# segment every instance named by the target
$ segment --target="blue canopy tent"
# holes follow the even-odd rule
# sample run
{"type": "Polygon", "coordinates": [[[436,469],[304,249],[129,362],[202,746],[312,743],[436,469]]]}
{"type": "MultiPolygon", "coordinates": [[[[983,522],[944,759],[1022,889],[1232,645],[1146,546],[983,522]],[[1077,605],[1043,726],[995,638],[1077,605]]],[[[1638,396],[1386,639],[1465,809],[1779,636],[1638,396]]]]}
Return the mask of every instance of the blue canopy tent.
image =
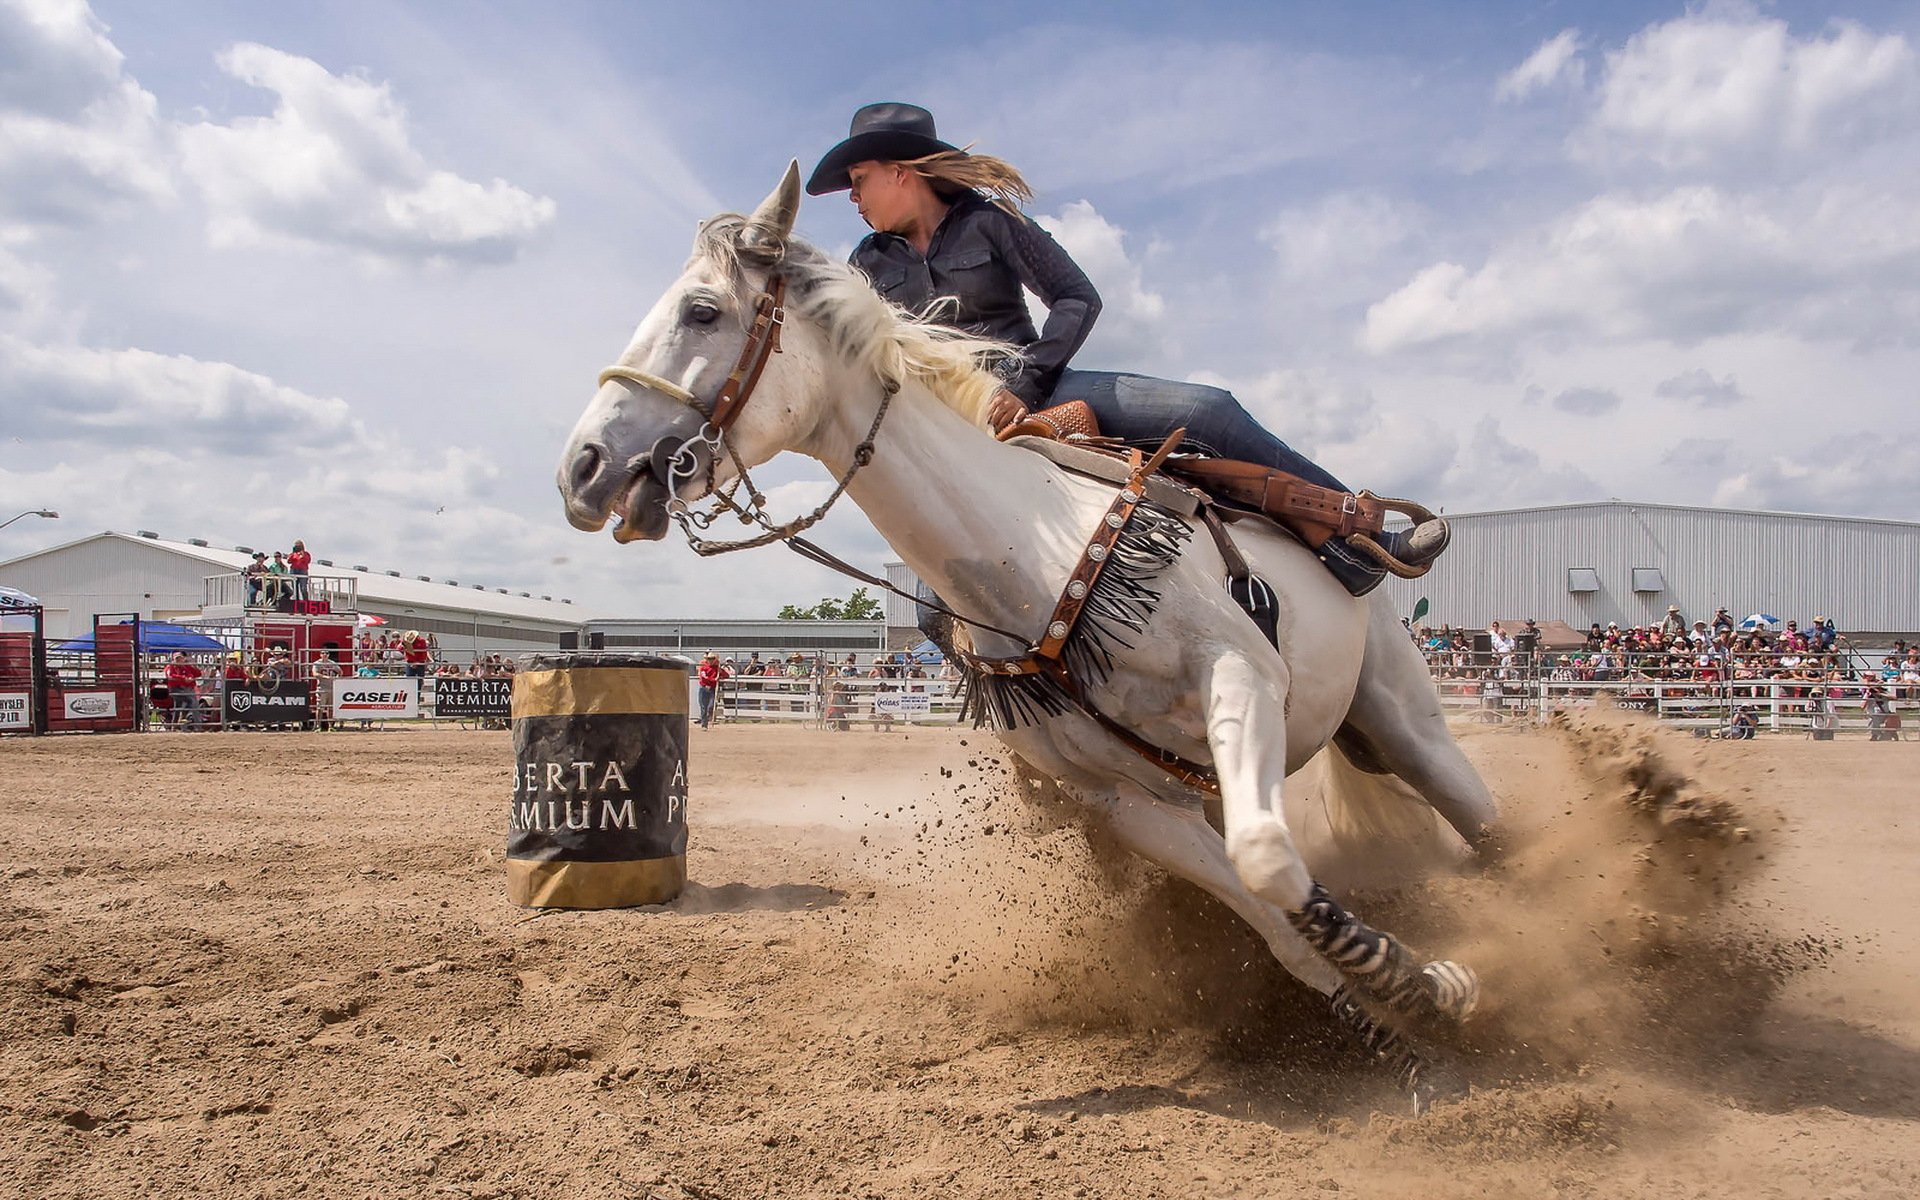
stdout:
{"type": "MultiPolygon", "coordinates": [[[[154,621],[142,621],[139,630],[139,649],[145,653],[171,653],[177,651],[192,653],[223,652],[229,649],[225,644],[207,635],[172,624],[154,621]]],[[[94,653],[96,648],[93,634],[89,634],[53,647],[58,651],[82,653],[94,653]]]]}
{"type": "Polygon", "coordinates": [[[921,664],[932,664],[944,662],[944,656],[935,643],[929,639],[922,642],[907,652],[910,658],[915,662],[921,664]]]}

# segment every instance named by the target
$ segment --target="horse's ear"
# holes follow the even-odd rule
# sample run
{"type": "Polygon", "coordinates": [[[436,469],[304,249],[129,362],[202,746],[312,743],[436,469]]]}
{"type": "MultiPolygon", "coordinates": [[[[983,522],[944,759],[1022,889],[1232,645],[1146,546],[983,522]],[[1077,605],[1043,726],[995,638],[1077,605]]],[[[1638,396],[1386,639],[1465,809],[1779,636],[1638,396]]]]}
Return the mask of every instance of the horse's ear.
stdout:
{"type": "Polygon", "coordinates": [[[794,226],[801,200],[801,185],[798,161],[792,160],[779,184],[749,217],[738,239],[742,256],[768,263],[775,262],[783,255],[794,226]]]}

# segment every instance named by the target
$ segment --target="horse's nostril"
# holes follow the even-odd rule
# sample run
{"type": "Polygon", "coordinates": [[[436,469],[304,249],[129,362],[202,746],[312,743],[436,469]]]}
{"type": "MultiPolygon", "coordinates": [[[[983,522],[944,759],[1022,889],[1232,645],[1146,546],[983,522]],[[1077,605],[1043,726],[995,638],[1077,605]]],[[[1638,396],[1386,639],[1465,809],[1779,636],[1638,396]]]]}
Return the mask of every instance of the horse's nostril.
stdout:
{"type": "Polygon", "coordinates": [[[603,459],[601,451],[593,443],[582,447],[571,463],[570,479],[574,489],[583,489],[595,479],[599,472],[603,459]]]}

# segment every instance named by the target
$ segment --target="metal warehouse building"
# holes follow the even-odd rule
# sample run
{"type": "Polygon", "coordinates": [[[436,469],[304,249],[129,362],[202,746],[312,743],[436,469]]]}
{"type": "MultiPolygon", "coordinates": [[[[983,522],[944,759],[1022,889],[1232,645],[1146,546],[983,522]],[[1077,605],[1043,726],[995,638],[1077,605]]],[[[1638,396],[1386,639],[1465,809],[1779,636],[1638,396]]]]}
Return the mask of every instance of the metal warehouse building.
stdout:
{"type": "MultiPolygon", "coordinates": [[[[1451,515],[1453,544],[1428,575],[1418,580],[1389,579],[1384,586],[1400,613],[1410,614],[1421,597],[1430,601],[1425,623],[1482,628],[1489,620],[1561,620],[1581,630],[1591,623],[1654,624],[1676,603],[1690,619],[1707,619],[1724,604],[1738,621],[1754,611],[1804,621],[1816,615],[1831,616],[1842,631],[1900,636],[1920,634],[1920,523],[1860,518],[1689,507],[1610,500],[1591,503],[1451,515]]],[[[914,608],[909,600],[886,598],[889,626],[911,626],[914,608]]],[[[888,563],[888,581],[911,592],[917,581],[907,566],[888,563]]]]}
{"type": "Polygon", "coordinates": [[[1676,603],[1690,620],[1707,619],[1724,604],[1738,620],[1755,611],[1804,622],[1816,615],[1830,616],[1842,631],[1904,635],[1920,631],[1920,523],[1846,517],[1687,507],[1610,500],[1602,502],[1452,515],[1453,544],[1428,575],[1418,580],[1389,580],[1386,586],[1400,612],[1409,614],[1422,596],[1431,602],[1424,623],[1479,627],[1494,619],[1559,619],[1581,630],[1593,622],[1655,623],[1676,603]]]}
{"type": "MultiPolygon", "coordinates": [[[[105,532],[0,562],[0,582],[38,597],[44,605],[47,637],[64,638],[86,633],[95,614],[135,614],[157,620],[198,618],[206,606],[239,599],[231,580],[251,559],[249,548],[215,548],[199,540],[173,541],[146,534],[105,532]]],[[[514,652],[558,648],[566,636],[578,637],[585,617],[567,600],[421,577],[316,559],[311,572],[316,580],[329,576],[353,579],[360,612],[386,617],[391,628],[433,633],[444,651],[514,652]]]]}
{"type": "Polygon", "coordinates": [[[778,651],[820,654],[837,661],[854,652],[861,664],[870,663],[873,655],[888,650],[887,630],[884,621],[671,619],[603,618],[585,622],[582,645],[611,650],[639,650],[643,652],[677,654],[692,659],[710,651],[723,657],[745,659],[757,651],[765,655],[778,651]]]}

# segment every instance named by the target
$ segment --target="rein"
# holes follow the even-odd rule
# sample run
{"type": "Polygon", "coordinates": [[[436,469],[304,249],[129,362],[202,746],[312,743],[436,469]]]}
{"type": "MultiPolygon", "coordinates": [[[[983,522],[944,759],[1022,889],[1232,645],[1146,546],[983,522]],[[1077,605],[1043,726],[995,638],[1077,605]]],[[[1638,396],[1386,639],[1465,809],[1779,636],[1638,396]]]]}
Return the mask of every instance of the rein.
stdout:
{"type": "MultiPolygon", "coordinates": [[[[845,492],[853,476],[873,459],[876,437],[900,384],[888,378],[871,424],[829,497],[811,513],[776,526],[764,513],[764,500],[727,435],[749,402],[772,355],[781,353],[780,332],[785,320],[786,278],[775,272],[758,300],[745,345],[710,407],[681,385],[644,370],[617,364],[600,372],[599,384],[616,379],[653,390],[698,411],[705,419],[694,439],[672,446],[664,440],[628,466],[636,472],[655,466],[668,493],[667,509],[695,553],[704,557],[781,542],[808,560],[933,609],[967,626],[1003,636],[1029,648],[1022,655],[995,659],[955,650],[971,681],[976,724],[991,715],[1009,724],[1033,706],[1051,710],[1062,700],[1084,711],[1130,749],[1191,786],[1217,788],[1211,769],[1151,745],[1101,712],[1086,693],[1081,677],[1104,674],[1105,651],[1096,644],[1079,646],[1082,661],[1070,666],[1074,635],[1089,604],[1100,601],[1102,575],[1143,502],[1147,480],[1184,437],[1185,429],[1175,430],[1150,457],[1135,449],[1129,453],[1129,476],[1084,549],[1038,642],[957,613],[936,599],[919,597],[854,567],[798,535],[820,521],[845,492]],[[758,525],[762,533],[728,542],[700,535],[722,511],[732,511],[742,523],[758,525]],[[749,496],[745,507],[713,484],[720,451],[726,452],[749,496]],[[714,500],[711,512],[696,512],[680,494],[680,483],[701,478],[714,500]]],[[[1137,586],[1122,583],[1136,592],[1108,612],[1130,627],[1141,628],[1151,607],[1137,586]]],[[[1162,536],[1163,547],[1150,557],[1176,551],[1187,529],[1181,522],[1181,534],[1162,536]]]]}

